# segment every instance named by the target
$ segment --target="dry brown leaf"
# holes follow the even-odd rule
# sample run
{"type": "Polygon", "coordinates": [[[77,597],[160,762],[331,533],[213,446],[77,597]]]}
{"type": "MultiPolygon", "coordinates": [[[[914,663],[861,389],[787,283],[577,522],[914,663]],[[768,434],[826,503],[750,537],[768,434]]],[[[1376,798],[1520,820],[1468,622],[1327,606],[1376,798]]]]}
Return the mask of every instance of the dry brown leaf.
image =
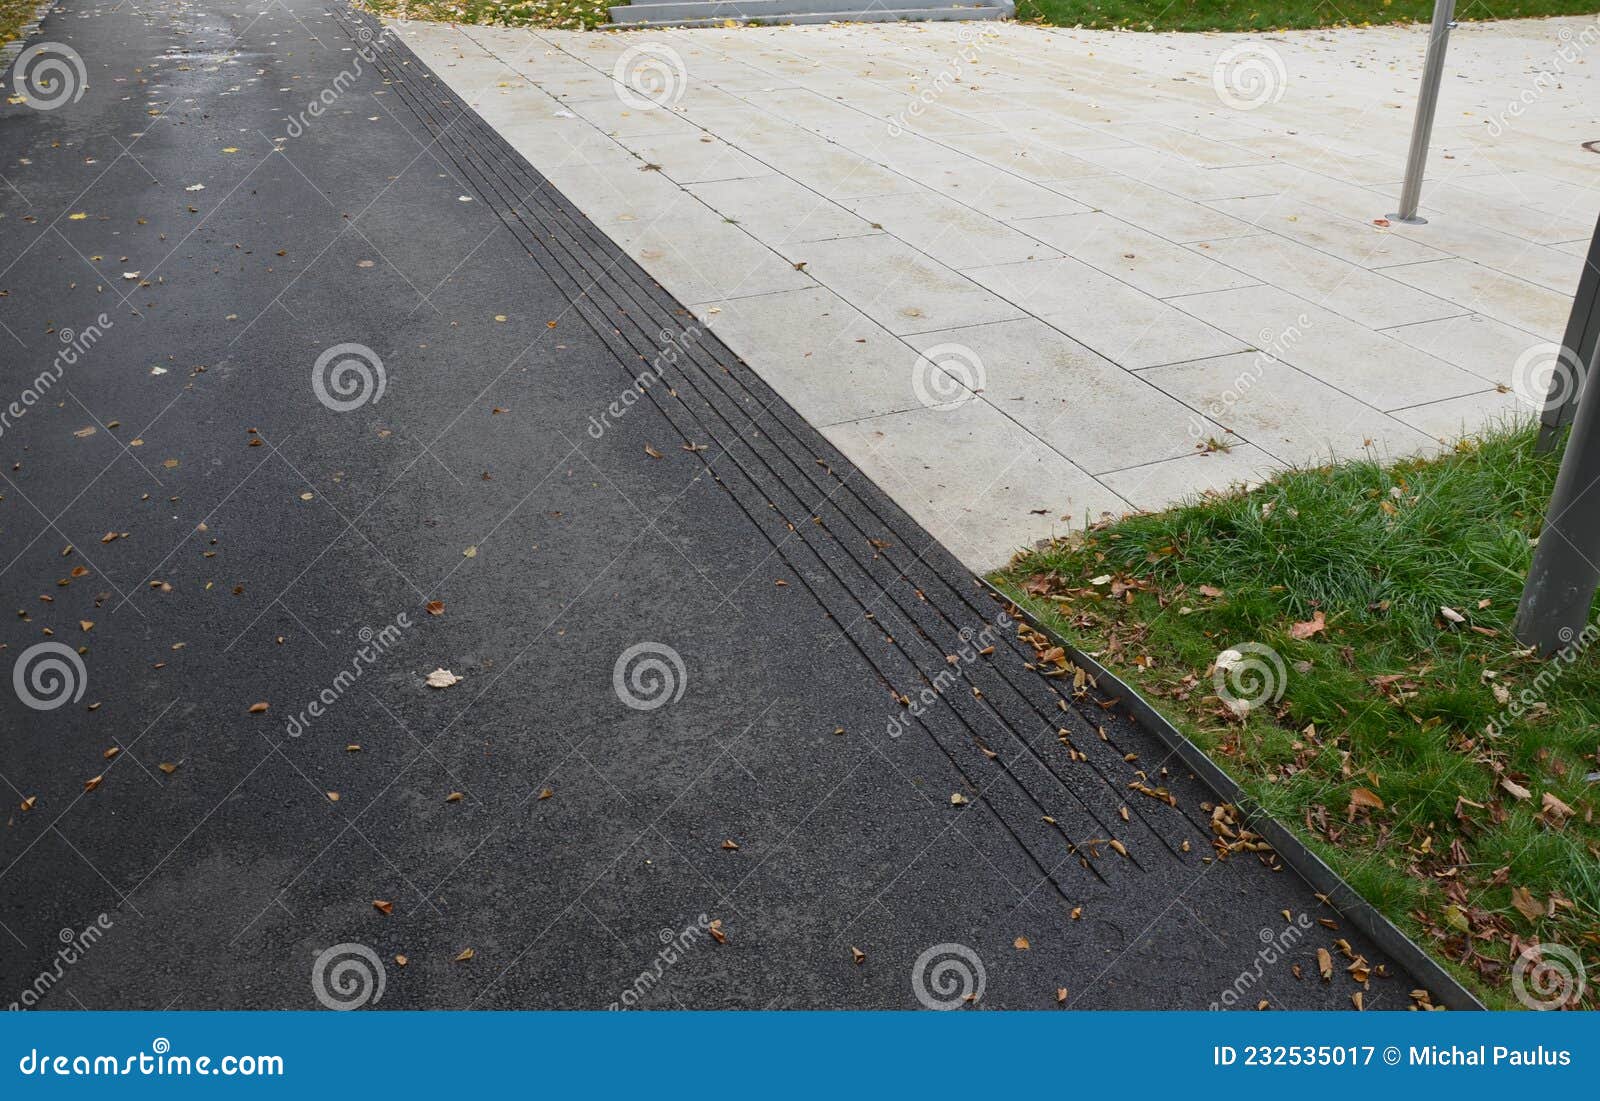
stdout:
{"type": "Polygon", "coordinates": [[[708,924],[707,929],[709,933],[718,944],[725,944],[727,941],[727,935],[722,929],[722,919],[715,919],[708,924]]]}
{"type": "Polygon", "coordinates": [[[722,843],[721,847],[723,850],[732,851],[737,850],[741,847],[736,842],[731,839],[727,839],[722,843]]]}
{"type": "Polygon", "coordinates": [[[387,915],[392,914],[393,908],[393,904],[390,900],[375,899],[372,903],[373,907],[382,914],[387,915]]]}
{"type": "Polygon", "coordinates": [[[464,962],[472,959],[475,955],[475,950],[470,947],[465,948],[455,957],[454,962],[464,962]]]}
{"type": "Polygon", "coordinates": [[[854,963],[858,966],[862,964],[866,961],[866,954],[858,948],[852,946],[850,950],[854,963]]]}
{"type": "Polygon", "coordinates": [[[1519,800],[1525,800],[1531,798],[1531,793],[1529,789],[1513,781],[1507,777],[1502,777],[1500,781],[1500,787],[1515,798],[1519,800]]]}
{"type": "Polygon", "coordinates": [[[162,762],[156,767],[166,775],[172,775],[178,769],[178,764],[171,762],[162,762]]]}
{"type": "Polygon", "coordinates": [[[441,689],[450,687],[464,679],[441,667],[427,674],[426,683],[429,688],[441,689]]]}
{"type": "Polygon", "coordinates": [[[1560,799],[1551,792],[1545,791],[1542,797],[1542,815],[1550,825],[1560,826],[1566,818],[1571,817],[1574,812],[1572,807],[1560,799]]]}
{"type": "Polygon", "coordinates": [[[1333,970],[1331,955],[1326,949],[1318,947],[1316,953],[1319,973],[1325,982],[1331,981],[1333,970]]]}
{"type": "Polygon", "coordinates": [[[548,787],[540,789],[537,798],[541,801],[552,798],[554,793],[552,789],[548,787]]]}
{"type": "Polygon", "coordinates": [[[1361,809],[1378,810],[1386,809],[1382,799],[1372,791],[1364,787],[1357,787],[1351,791],[1347,818],[1353,819],[1356,813],[1361,809]]]}
{"type": "Polygon", "coordinates": [[[249,706],[248,713],[253,714],[265,713],[269,708],[270,704],[264,701],[255,703],[249,706]]]}
{"type": "Polygon", "coordinates": [[[428,601],[425,606],[427,613],[434,616],[439,616],[443,614],[445,609],[445,605],[443,601],[437,600],[428,601]]]}
{"type": "Polygon", "coordinates": [[[103,778],[103,774],[94,777],[84,782],[84,792],[91,792],[101,785],[103,778]]]}
{"type": "Polygon", "coordinates": [[[1311,620],[1293,623],[1288,630],[1289,637],[1299,640],[1304,640],[1312,637],[1326,629],[1325,615],[1320,609],[1314,612],[1311,620]]]}
{"type": "Polygon", "coordinates": [[[452,791],[447,796],[445,801],[451,803],[463,801],[463,793],[456,791],[452,791]]]}
{"type": "Polygon", "coordinates": [[[1013,947],[1018,951],[1030,949],[1030,943],[1027,937],[1023,936],[1017,936],[1013,943],[1013,947]]]}
{"type": "Polygon", "coordinates": [[[1511,901],[1514,907],[1531,923],[1536,922],[1544,916],[1544,907],[1535,899],[1527,888],[1519,886],[1512,889],[1511,894],[1511,901]]]}

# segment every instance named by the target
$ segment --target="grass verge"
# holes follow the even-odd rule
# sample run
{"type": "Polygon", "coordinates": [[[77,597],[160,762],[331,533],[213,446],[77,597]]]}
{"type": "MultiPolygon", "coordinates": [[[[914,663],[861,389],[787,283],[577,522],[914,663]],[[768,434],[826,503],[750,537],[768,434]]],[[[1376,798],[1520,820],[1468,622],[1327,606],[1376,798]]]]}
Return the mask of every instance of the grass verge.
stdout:
{"type": "Polygon", "coordinates": [[[19,37],[23,26],[31,22],[39,5],[39,0],[0,0],[0,46],[3,46],[19,37]]]}
{"type": "MultiPolygon", "coordinates": [[[[1433,0],[1338,0],[1338,4],[1319,0],[1181,0],[1159,5],[1139,0],[1016,0],[1017,19],[1059,26],[1160,31],[1259,31],[1353,25],[1358,26],[1432,20],[1433,0]]],[[[1490,7],[1472,0],[1457,0],[1457,20],[1507,19],[1595,13],[1600,6],[1593,0],[1498,0],[1490,7]]]]}
{"type": "Polygon", "coordinates": [[[1595,820],[1600,762],[1600,648],[1575,643],[1566,660],[1542,661],[1520,648],[1509,630],[1558,459],[1533,454],[1534,431],[1505,431],[1441,459],[1388,466],[1369,461],[1283,474],[1258,490],[1095,526],[1078,537],[1020,556],[993,580],[1138,690],[1370,901],[1493,1006],[1515,1008],[1513,966],[1529,945],[1555,965],[1581,958],[1590,975],[1583,1006],[1600,1006],[1600,826],[1595,820]]]}
{"type": "Polygon", "coordinates": [[[575,30],[594,28],[610,21],[607,3],[602,0],[355,0],[357,5],[375,14],[390,18],[473,24],[536,27],[575,30]]]}

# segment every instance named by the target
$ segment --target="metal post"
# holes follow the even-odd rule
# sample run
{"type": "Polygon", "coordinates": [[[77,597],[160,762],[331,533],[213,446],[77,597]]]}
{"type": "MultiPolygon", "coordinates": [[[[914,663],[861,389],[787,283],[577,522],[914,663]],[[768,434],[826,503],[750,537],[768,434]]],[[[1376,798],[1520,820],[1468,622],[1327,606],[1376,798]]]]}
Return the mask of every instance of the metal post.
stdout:
{"type": "MultiPolygon", "coordinates": [[[[1600,475],[1600,386],[1584,386],[1513,627],[1518,640],[1549,657],[1575,640],[1584,629],[1600,580],[1600,475]]],[[[1598,356],[1590,359],[1585,381],[1594,380],[1598,356]]]]}
{"type": "Polygon", "coordinates": [[[1560,437],[1562,428],[1571,422],[1582,390],[1582,378],[1569,378],[1570,372],[1562,369],[1566,364],[1587,365],[1593,358],[1597,342],[1600,338],[1600,225],[1596,226],[1578,284],[1573,306],[1562,341],[1565,359],[1557,364],[1550,383],[1549,395],[1543,404],[1536,453],[1544,453],[1553,449],[1560,437]]]}
{"type": "Polygon", "coordinates": [[[1449,33],[1454,24],[1453,19],[1455,0],[1435,0],[1435,4],[1420,93],[1413,129],[1399,212],[1388,215],[1391,220],[1409,224],[1426,224],[1426,219],[1417,216],[1424,171],[1441,82],[1449,33]]]}

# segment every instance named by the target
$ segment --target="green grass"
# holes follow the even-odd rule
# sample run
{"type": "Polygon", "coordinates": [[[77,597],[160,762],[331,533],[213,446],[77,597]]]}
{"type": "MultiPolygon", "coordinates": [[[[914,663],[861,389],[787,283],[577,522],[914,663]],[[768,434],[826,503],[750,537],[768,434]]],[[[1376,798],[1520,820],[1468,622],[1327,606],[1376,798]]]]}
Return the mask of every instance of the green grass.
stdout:
{"type": "MultiPolygon", "coordinates": [[[[1163,31],[1244,31],[1428,21],[1432,18],[1433,0],[1202,0],[1176,0],[1170,4],[1154,0],[1016,0],[1017,19],[1055,25],[1163,31]]],[[[1497,0],[1490,6],[1474,0],[1458,0],[1457,20],[1505,19],[1593,13],[1600,10],[1597,0],[1497,0]]]]}
{"type": "Polygon", "coordinates": [[[39,0],[0,0],[0,47],[19,37],[22,26],[32,21],[39,4],[39,0]]]}
{"type": "Polygon", "coordinates": [[[358,5],[376,14],[387,17],[458,23],[540,27],[573,30],[594,28],[609,21],[607,0],[356,0],[358,5]]]}
{"type": "Polygon", "coordinates": [[[1263,808],[1294,829],[1345,878],[1492,1005],[1515,1007],[1509,977],[1520,946],[1535,937],[1575,949],[1589,966],[1587,1006],[1600,1003],[1600,825],[1594,821],[1600,787],[1584,777],[1600,768],[1600,645],[1566,662],[1546,663],[1520,649],[1509,629],[1558,460],[1532,454],[1533,430],[1504,432],[1442,459],[1387,467],[1369,461],[1285,474],[1254,491],[1112,522],[1017,559],[994,580],[1126,680],[1220,763],[1263,808]],[[1240,714],[1219,696],[1218,654],[1250,644],[1269,646],[1283,661],[1282,696],[1240,714]],[[1528,917],[1512,901],[1525,890],[1542,910],[1528,917]],[[1525,692],[1536,704],[1516,718],[1505,707],[1525,692]],[[1541,813],[1548,792],[1573,812],[1541,813]],[[1295,638],[1292,626],[1314,624],[1320,616],[1326,628],[1295,638]]]}

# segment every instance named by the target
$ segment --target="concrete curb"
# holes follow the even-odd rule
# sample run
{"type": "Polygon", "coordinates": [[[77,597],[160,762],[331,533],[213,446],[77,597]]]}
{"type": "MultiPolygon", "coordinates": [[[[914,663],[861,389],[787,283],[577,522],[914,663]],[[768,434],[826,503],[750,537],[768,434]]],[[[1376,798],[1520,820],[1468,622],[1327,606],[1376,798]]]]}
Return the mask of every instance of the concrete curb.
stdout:
{"type": "Polygon", "coordinates": [[[1125,682],[1083,652],[985,578],[979,579],[986,589],[1005,604],[1010,614],[1047,635],[1068,654],[1073,663],[1091,674],[1101,692],[1116,699],[1142,725],[1153,733],[1220,797],[1237,806],[1251,828],[1265,837],[1288,866],[1328,899],[1328,903],[1397,962],[1407,968],[1446,1007],[1453,1010],[1486,1010],[1485,1006],[1455,978],[1360,895],[1302,841],[1253,802],[1222,768],[1169,722],[1125,682]]]}

